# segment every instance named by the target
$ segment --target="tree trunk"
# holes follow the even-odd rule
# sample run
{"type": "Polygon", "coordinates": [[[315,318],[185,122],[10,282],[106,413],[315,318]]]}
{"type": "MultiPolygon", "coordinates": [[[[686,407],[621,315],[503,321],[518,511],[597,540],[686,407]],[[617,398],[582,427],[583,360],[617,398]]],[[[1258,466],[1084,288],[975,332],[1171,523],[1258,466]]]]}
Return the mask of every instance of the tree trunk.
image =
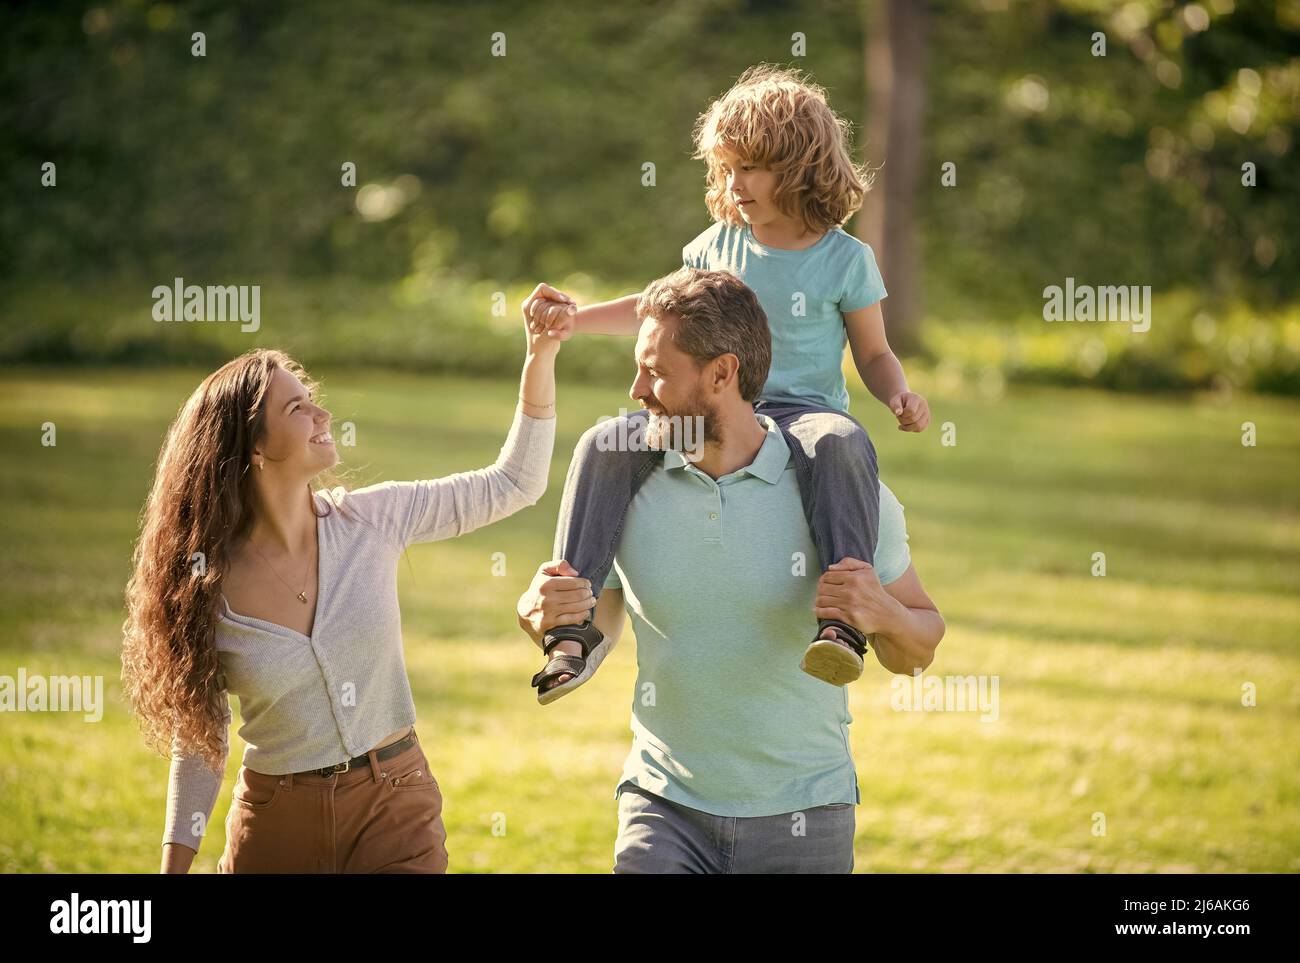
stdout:
{"type": "Polygon", "coordinates": [[[916,187],[921,176],[921,141],[924,106],[923,59],[929,14],[925,0],[872,0],[864,7],[867,110],[867,138],[865,158],[877,177],[858,220],[858,236],[874,249],[889,295],[882,304],[889,341],[894,349],[908,354],[920,348],[921,303],[917,274],[914,229],[916,187]]]}

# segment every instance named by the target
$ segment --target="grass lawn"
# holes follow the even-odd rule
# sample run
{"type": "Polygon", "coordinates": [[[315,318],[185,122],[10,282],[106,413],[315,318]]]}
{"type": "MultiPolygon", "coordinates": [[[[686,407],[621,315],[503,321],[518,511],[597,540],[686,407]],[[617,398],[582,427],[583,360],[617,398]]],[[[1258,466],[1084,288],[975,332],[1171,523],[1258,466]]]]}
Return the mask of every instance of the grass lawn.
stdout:
{"type": "MultiPolygon", "coordinates": [[[[914,563],[949,627],[929,675],[994,675],[999,679],[1000,714],[895,712],[890,707],[890,676],[875,664],[851,689],[852,739],[862,793],[856,844],[857,871],[1300,871],[1300,403],[1275,398],[1173,399],[1016,387],[996,397],[913,379],[931,398],[935,424],[920,437],[896,432],[885,409],[861,394],[853,405],[875,436],[884,477],[906,507],[914,563]],[[1242,422],[1257,425],[1258,446],[1241,445],[1242,422]],[[944,422],[955,425],[957,445],[940,444],[944,422]],[[1096,552],[1105,553],[1106,576],[1091,574],[1096,552]],[[1247,683],[1258,704],[1242,706],[1247,683]]],[[[119,696],[122,596],[135,529],[164,427],[204,373],[188,369],[8,369],[1,374],[0,673],[103,675],[107,706],[97,724],[70,713],[0,714],[0,872],[156,872],[159,860],[168,764],[145,750],[119,696]],[[57,446],[40,445],[44,422],[57,426],[57,446]]],[[[571,444],[594,418],[632,404],[618,389],[578,387],[582,374],[561,361],[560,439],[548,493],[537,507],[461,539],[412,547],[399,573],[406,651],[423,744],[444,792],[452,872],[609,872],[616,824],[613,791],[627,745],[636,649],[629,633],[592,683],[550,707],[538,707],[527,681],[542,659],[513,624],[513,601],[550,550],[553,524],[571,444]],[[506,576],[492,575],[496,552],[505,552],[506,576]]],[[[490,463],[505,436],[516,383],[320,369],[335,424],[355,423],[357,445],[340,451],[359,483],[443,474],[490,463]]],[[[242,742],[233,732],[228,773],[194,871],[214,872],[242,742]]],[[[807,640],[791,639],[792,667],[807,640]]]]}

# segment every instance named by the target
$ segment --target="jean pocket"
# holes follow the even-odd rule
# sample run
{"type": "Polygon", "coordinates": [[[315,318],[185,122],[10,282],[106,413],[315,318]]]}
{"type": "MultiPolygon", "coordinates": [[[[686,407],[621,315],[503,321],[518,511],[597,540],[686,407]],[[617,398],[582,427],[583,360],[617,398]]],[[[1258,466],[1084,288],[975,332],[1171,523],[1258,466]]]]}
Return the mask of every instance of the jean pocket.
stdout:
{"type": "Polygon", "coordinates": [[[398,767],[388,773],[387,781],[394,792],[429,790],[438,790],[438,783],[429,770],[427,760],[421,760],[398,767]]]}
{"type": "Polygon", "coordinates": [[[277,800],[281,790],[280,777],[263,774],[249,774],[245,771],[240,773],[232,794],[233,801],[245,808],[256,811],[270,808],[277,800]]]}

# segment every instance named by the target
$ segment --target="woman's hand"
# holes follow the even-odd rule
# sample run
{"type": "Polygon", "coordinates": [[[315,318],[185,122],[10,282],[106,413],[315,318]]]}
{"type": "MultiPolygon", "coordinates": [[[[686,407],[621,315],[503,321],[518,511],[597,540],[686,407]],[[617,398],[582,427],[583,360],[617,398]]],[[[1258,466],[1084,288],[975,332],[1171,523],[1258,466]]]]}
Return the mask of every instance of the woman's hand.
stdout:
{"type": "Polygon", "coordinates": [[[575,329],[574,321],[577,311],[577,304],[567,295],[544,283],[539,283],[533,291],[521,304],[524,322],[529,339],[529,350],[535,351],[545,345],[553,344],[557,350],[559,343],[571,337],[575,329]]]}
{"type": "Polygon", "coordinates": [[[556,413],[555,360],[562,340],[539,326],[533,319],[543,315],[549,316],[553,312],[577,308],[567,297],[544,283],[538,285],[521,304],[528,344],[527,356],[524,362],[520,387],[520,402],[524,414],[536,418],[554,418],[556,413]]]}

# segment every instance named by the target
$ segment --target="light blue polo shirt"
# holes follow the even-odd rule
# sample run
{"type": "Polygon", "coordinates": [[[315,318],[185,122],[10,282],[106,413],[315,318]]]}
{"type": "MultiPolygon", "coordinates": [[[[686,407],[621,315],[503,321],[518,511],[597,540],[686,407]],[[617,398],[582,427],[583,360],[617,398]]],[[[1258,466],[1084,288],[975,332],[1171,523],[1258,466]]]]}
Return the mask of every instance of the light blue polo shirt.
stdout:
{"type": "Polygon", "coordinates": [[[754,291],[768,318],[772,341],[772,361],[769,377],[759,397],[763,400],[801,404],[817,404],[847,412],[849,403],[842,363],[848,338],[841,314],[871,305],[888,296],[871,247],[839,228],[830,229],[818,242],[803,250],[785,250],[758,243],[748,223],[739,228],[717,221],[682,249],[683,265],[706,270],[725,270],[735,275],[754,291]]]}
{"type": "MultiPolygon", "coordinates": [[[[680,804],[715,815],[748,817],[794,812],[821,805],[859,802],[856,773],[849,747],[847,690],[809,677],[798,665],[817,625],[812,609],[821,569],[801,503],[794,464],[782,433],[768,417],[756,415],[768,433],[752,464],[715,480],[671,451],[647,477],[631,503],[606,588],[622,588],[636,637],[638,673],[632,708],[632,744],[620,779],[680,804]]],[[[902,507],[889,489],[881,483],[879,540],[874,561],[882,584],[899,579],[911,565],[902,507]]]]}

